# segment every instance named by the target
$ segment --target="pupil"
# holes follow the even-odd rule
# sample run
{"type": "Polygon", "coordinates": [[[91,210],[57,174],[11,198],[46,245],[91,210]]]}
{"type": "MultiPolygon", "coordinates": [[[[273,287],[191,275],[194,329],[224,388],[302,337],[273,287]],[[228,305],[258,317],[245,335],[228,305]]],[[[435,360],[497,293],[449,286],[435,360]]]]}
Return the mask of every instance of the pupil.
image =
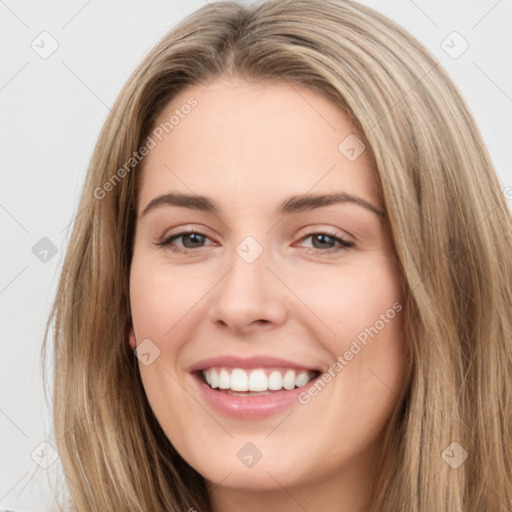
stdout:
{"type": "MultiPolygon", "coordinates": [[[[331,239],[333,238],[328,235],[318,234],[320,235],[316,235],[316,237],[313,237],[313,240],[319,239],[322,242],[320,243],[325,243],[327,238],[333,240],[331,239]]],[[[329,243],[329,240],[327,240],[327,243],[329,243]]]]}
{"type": "MultiPolygon", "coordinates": [[[[202,242],[203,235],[196,233],[190,233],[184,237],[184,245],[190,248],[190,244],[193,247],[202,242]],[[191,244],[186,243],[187,240],[192,240],[191,244]]],[[[332,237],[328,235],[319,234],[314,236],[313,239],[315,241],[319,241],[321,246],[327,244],[332,244],[332,237]]]]}
{"type": "MultiPolygon", "coordinates": [[[[190,239],[195,239],[195,242],[201,242],[201,239],[203,235],[201,235],[197,233],[193,233],[186,235],[183,240],[186,247],[190,244],[188,244],[185,242],[190,239]]],[[[193,240],[192,243],[192,248],[195,247],[194,242],[193,240]]]]}

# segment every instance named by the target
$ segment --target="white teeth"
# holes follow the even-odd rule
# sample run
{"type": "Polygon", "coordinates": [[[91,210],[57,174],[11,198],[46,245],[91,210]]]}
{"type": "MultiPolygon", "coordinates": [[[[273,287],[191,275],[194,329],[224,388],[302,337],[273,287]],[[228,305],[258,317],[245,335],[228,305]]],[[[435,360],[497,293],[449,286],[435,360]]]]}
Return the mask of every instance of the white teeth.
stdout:
{"type": "Polygon", "coordinates": [[[269,375],[268,380],[268,389],[271,390],[278,390],[282,389],[283,385],[282,384],[282,377],[281,372],[277,371],[274,371],[269,375]]]}
{"type": "Polygon", "coordinates": [[[288,390],[294,389],[295,385],[295,371],[293,370],[288,370],[284,376],[283,381],[283,387],[288,390]]]}
{"type": "Polygon", "coordinates": [[[210,386],[215,389],[216,388],[219,386],[219,376],[217,372],[210,372],[210,380],[211,378],[210,386]]]}
{"type": "Polygon", "coordinates": [[[295,385],[298,387],[300,387],[306,384],[309,380],[309,376],[307,372],[300,372],[296,377],[295,381],[295,385]]]}
{"type": "Polygon", "coordinates": [[[230,376],[226,369],[222,369],[219,374],[218,385],[219,389],[229,389],[230,387],[230,376]]]}
{"type": "Polygon", "coordinates": [[[231,384],[229,387],[234,391],[249,391],[248,383],[249,379],[246,372],[241,369],[234,369],[231,374],[231,384]]]}
{"type": "Polygon", "coordinates": [[[250,373],[248,385],[249,390],[254,391],[264,391],[268,390],[268,379],[263,370],[254,370],[250,373]]]}
{"type": "Polygon", "coordinates": [[[222,390],[263,392],[266,391],[277,391],[283,388],[287,390],[292,390],[296,387],[301,387],[308,383],[316,375],[312,372],[304,371],[296,371],[292,369],[284,370],[279,370],[275,369],[271,371],[263,369],[244,370],[239,368],[230,369],[226,368],[211,368],[202,372],[207,383],[214,389],[218,388],[222,390]]]}

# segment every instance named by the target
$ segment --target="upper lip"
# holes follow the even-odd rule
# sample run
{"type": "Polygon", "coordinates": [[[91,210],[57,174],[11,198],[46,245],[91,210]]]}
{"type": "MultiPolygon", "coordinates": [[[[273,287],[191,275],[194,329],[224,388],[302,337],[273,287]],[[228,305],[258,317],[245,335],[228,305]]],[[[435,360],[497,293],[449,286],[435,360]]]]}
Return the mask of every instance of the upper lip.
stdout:
{"type": "Polygon", "coordinates": [[[188,371],[190,372],[199,371],[214,367],[222,367],[247,369],[264,368],[281,367],[300,370],[313,371],[320,371],[319,369],[292,361],[267,355],[261,355],[244,358],[232,355],[222,355],[201,360],[191,366],[188,371]]]}

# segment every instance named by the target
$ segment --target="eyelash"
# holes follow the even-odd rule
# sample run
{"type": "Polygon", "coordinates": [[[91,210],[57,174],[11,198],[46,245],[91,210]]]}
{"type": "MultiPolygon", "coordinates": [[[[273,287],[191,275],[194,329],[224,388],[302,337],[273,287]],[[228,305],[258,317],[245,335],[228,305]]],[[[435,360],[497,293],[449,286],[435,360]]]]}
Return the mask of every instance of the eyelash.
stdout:
{"type": "MultiPolygon", "coordinates": [[[[313,232],[301,238],[301,241],[316,235],[326,235],[330,238],[339,243],[341,247],[322,250],[323,249],[309,248],[315,251],[325,254],[330,254],[344,251],[354,246],[355,244],[326,231],[322,231],[320,232],[313,232]]],[[[188,231],[183,231],[164,238],[155,244],[162,248],[165,247],[176,253],[189,253],[190,251],[194,251],[197,249],[184,249],[171,245],[171,242],[176,239],[191,234],[197,234],[206,238],[210,238],[206,234],[196,230],[190,230],[188,231]]],[[[202,247],[197,248],[201,249],[202,247]]]]}

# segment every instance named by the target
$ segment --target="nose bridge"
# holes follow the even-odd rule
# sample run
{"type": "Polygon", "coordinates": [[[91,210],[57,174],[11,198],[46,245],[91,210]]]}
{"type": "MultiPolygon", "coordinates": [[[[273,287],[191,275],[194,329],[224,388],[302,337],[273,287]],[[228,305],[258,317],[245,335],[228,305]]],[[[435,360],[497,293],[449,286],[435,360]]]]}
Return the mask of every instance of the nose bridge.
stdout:
{"type": "Polygon", "coordinates": [[[210,315],[212,321],[224,323],[239,331],[244,329],[254,322],[277,323],[284,321],[285,311],[285,305],[282,295],[283,291],[274,275],[266,266],[270,264],[269,251],[264,248],[262,243],[253,236],[246,236],[235,248],[229,259],[230,269],[218,285],[218,289],[213,302],[210,315]]]}

